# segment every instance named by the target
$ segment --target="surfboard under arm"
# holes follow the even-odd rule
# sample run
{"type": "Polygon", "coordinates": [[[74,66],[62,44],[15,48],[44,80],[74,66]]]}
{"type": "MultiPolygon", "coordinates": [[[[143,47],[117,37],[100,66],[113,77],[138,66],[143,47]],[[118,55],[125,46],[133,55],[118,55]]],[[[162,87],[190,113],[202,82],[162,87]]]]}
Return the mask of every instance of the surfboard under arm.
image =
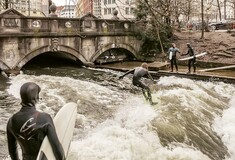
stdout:
{"type": "Polygon", "coordinates": [[[169,56],[169,60],[173,59],[172,58],[172,53],[173,55],[172,51],[170,51],[169,56]]]}
{"type": "Polygon", "coordinates": [[[227,66],[219,67],[214,68],[204,69],[198,71],[205,71],[203,72],[212,71],[219,70],[228,69],[235,68],[235,65],[231,65],[227,66]]]}
{"type": "MultiPolygon", "coordinates": [[[[53,119],[59,141],[60,141],[64,150],[65,156],[67,156],[67,155],[72,138],[75,125],[76,118],[77,112],[77,104],[75,103],[67,103],[62,107],[56,115],[54,119],[53,119]]],[[[51,160],[56,160],[56,159],[52,150],[48,137],[46,136],[43,141],[38,155],[37,160],[46,160],[44,159],[51,160]]]]}
{"type": "MultiPolygon", "coordinates": [[[[179,59],[177,60],[182,61],[192,59],[194,58],[194,56],[192,56],[188,57],[179,59]]],[[[197,54],[195,57],[198,57],[203,56],[207,54],[207,52],[202,52],[204,53],[197,54]]]]}

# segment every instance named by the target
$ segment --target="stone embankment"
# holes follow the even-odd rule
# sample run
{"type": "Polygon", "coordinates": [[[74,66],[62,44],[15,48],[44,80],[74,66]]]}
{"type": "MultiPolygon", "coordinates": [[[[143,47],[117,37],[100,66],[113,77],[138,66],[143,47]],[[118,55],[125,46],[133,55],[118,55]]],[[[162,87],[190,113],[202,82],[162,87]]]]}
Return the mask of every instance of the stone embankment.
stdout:
{"type": "MultiPolygon", "coordinates": [[[[153,63],[149,63],[149,69],[153,78],[157,79],[162,76],[175,76],[184,78],[188,78],[197,80],[210,81],[219,81],[227,83],[231,83],[235,84],[235,73],[233,70],[210,72],[202,72],[198,71],[194,74],[187,74],[187,70],[188,71],[186,66],[179,66],[179,72],[169,72],[170,68],[168,67],[170,67],[168,62],[151,62],[153,63]]],[[[103,68],[110,69],[118,71],[125,72],[135,67],[140,66],[142,62],[123,62],[119,63],[114,63],[101,65],[95,66],[98,68],[103,68]]],[[[198,70],[201,70],[203,68],[198,68],[198,70]]]]}

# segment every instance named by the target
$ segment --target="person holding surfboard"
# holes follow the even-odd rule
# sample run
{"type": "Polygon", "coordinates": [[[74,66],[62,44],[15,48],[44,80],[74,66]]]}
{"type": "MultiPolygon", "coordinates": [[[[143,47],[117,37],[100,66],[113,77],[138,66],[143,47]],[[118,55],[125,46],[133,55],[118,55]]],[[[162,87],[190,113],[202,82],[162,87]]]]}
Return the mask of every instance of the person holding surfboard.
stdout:
{"type": "Polygon", "coordinates": [[[60,142],[59,142],[52,118],[49,114],[37,111],[35,105],[39,101],[39,97],[40,87],[36,83],[30,82],[26,82],[28,83],[23,84],[20,89],[21,102],[22,108],[16,113],[8,120],[7,127],[7,134],[8,148],[10,156],[12,160],[20,160],[18,153],[17,146],[17,141],[21,147],[23,160],[36,160],[40,148],[43,140],[45,136],[47,136],[53,149],[54,154],[57,160],[64,160],[65,156],[64,151],[60,142]]]}
{"type": "Polygon", "coordinates": [[[150,74],[148,70],[148,64],[146,63],[142,63],[140,67],[137,67],[127,72],[123,75],[118,78],[121,79],[125,76],[131,73],[133,73],[133,75],[132,84],[136,86],[141,88],[142,90],[143,96],[144,94],[145,99],[149,101],[151,105],[154,105],[158,103],[152,101],[152,97],[151,95],[150,88],[145,84],[141,82],[141,78],[147,75],[153,82],[154,80],[150,74]],[[146,94],[147,91],[147,96],[146,94]]]}
{"type": "Polygon", "coordinates": [[[191,67],[193,66],[194,71],[192,72],[196,73],[196,58],[194,50],[191,46],[190,43],[187,43],[187,46],[188,50],[186,54],[182,54],[182,56],[189,55],[190,57],[194,57],[188,60],[188,70],[187,74],[190,74],[191,72],[191,67]]]}
{"type": "Polygon", "coordinates": [[[170,63],[171,63],[171,72],[173,72],[174,65],[175,65],[176,71],[177,73],[178,71],[177,59],[176,55],[177,53],[181,53],[178,48],[177,48],[175,43],[172,43],[172,47],[170,47],[168,51],[170,63]]]}

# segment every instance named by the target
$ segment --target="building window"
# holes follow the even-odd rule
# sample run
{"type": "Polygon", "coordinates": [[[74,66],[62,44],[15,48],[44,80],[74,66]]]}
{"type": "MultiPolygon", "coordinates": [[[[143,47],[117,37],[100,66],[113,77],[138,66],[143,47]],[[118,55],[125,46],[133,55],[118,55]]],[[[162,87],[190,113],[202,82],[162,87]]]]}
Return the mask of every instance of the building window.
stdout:
{"type": "Polygon", "coordinates": [[[108,8],[108,14],[111,14],[111,8],[108,8]]]}
{"type": "Polygon", "coordinates": [[[134,8],[131,8],[130,14],[133,15],[134,15],[134,8]]]}
{"type": "Polygon", "coordinates": [[[130,14],[128,6],[127,8],[126,6],[125,11],[126,15],[129,15],[130,14]]]}
{"type": "Polygon", "coordinates": [[[105,7],[104,11],[104,15],[107,15],[107,9],[105,7]]]}

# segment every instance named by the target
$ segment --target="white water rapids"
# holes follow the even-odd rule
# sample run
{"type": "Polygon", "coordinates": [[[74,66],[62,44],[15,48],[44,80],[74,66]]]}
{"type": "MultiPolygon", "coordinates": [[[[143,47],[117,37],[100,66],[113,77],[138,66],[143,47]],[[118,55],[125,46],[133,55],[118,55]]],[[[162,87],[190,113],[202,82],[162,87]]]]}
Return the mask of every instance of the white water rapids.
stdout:
{"type": "MultiPolygon", "coordinates": [[[[175,160],[235,160],[235,154],[234,148],[235,140],[235,86],[230,84],[196,81],[184,78],[170,77],[161,77],[157,85],[152,85],[153,93],[153,99],[159,103],[155,106],[150,106],[143,98],[140,92],[133,92],[133,88],[131,85],[131,77],[126,77],[120,82],[116,82],[118,87],[111,87],[87,80],[81,80],[77,78],[46,75],[33,76],[33,75],[21,74],[11,79],[7,93],[18,99],[19,99],[19,90],[22,84],[29,81],[36,82],[41,88],[40,96],[42,99],[37,106],[39,110],[50,113],[52,118],[60,108],[66,103],[71,101],[78,103],[78,112],[74,135],[69,152],[68,160],[175,160]]],[[[9,118],[10,114],[4,111],[2,117],[9,118]]],[[[11,113],[19,110],[20,106],[15,106],[11,113]]]]}

